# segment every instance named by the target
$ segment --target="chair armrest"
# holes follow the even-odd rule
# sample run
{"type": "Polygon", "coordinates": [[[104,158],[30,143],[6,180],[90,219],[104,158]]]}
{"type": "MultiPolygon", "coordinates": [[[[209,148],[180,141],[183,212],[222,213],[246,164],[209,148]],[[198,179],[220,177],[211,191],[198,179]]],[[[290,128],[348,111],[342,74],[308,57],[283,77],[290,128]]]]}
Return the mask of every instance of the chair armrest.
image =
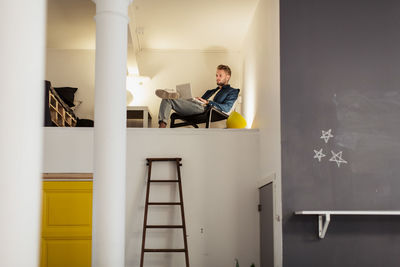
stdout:
{"type": "Polygon", "coordinates": [[[229,114],[226,113],[220,110],[215,107],[212,107],[210,108],[211,112],[214,112],[218,114],[219,115],[226,117],[226,118],[229,117],[229,114]]]}

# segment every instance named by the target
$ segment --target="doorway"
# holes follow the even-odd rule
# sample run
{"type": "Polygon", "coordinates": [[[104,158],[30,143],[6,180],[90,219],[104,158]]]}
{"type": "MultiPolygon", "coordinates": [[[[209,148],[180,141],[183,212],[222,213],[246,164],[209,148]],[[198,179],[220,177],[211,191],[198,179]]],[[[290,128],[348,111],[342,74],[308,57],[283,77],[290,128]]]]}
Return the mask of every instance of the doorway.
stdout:
{"type": "Polygon", "coordinates": [[[260,259],[261,267],[273,267],[274,265],[274,214],[273,205],[274,201],[273,196],[273,181],[259,188],[260,208],[260,259]]]}

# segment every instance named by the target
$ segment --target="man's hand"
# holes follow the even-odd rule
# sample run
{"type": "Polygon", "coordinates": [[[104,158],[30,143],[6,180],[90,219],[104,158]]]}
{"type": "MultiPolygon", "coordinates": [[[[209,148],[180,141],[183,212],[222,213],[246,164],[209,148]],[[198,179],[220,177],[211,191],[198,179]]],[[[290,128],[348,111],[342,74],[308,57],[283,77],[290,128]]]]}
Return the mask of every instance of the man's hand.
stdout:
{"type": "Polygon", "coordinates": [[[209,104],[209,101],[204,99],[200,97],[195,97],[195,98],[205,104],[209,104]]]}

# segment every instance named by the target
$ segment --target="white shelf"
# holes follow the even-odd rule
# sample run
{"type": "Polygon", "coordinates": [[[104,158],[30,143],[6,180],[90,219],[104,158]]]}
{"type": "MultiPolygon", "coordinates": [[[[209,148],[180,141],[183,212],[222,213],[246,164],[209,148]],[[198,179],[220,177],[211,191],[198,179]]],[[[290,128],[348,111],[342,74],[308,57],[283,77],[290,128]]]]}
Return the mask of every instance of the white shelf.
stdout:
{"type": "Polygon", "coordinates": [[[140,118],[140,116],[143,120],[143,128],[148,128],[149,124],[149,121],[151,121],[152,117],[147,106],[127,106],[127,119],[133,119],[140,118]]]}
{"type": "Polygon", "coordinates": [[[317,215],[318,217],[318,224],[319,228],[318,231],[320,239],[324,238],[331,219],[331,215],[351,215],[362,216],[366,215],[379,216],[396,216],[400,215],[400,211],[349,211],[351,210],[345,211],[333,211],[326,210],[328,211],[295,211],[294,214],[297,215],[317,215]]]}

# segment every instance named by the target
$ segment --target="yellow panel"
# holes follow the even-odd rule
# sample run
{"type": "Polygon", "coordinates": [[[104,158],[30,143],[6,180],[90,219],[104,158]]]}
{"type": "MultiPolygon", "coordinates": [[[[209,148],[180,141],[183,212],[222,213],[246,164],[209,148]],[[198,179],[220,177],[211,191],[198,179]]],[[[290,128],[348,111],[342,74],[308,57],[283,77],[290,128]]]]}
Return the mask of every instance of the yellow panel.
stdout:
{"type": "Polygon", "coordinates": [[[59,236],[68,238],[75,237],[84,237],[91,236],[92,198],[92,182],[70,181],[65,182],[55,181],[44,182],[43,189],[43,210],[42,233],[43,237],[55,237],[59,236]]]}
{"type": "Polygon", "coordinates": [[[43,267],[91,267],[91,240],[43,240],[42,264],[40,265],[43,267]]]}
{"type": "Polygon", "coordinates": [[[43,184],[43,189],[46,190],[71,190],[75,189],[79,190],[86,189],[92,190],[92,181],[76,181],[70,180],[72,181],[44,181],[43,184]]]}
{"type": "Polygon", "coordinates": [[[91,217],[92,197],[90,192],[86,192],[82,193],[74,190],[65,193],[57,192],[48,192],[47,195],[48,209],[47,211],[49,216],[48,221],[48,226],[87,226],[91,224],[91,217]]]}
{"type": "Polygon", "coordinates": [[[41,267],[82,267],[91,265],[91,248],[92,200],[92,181],[45,181],[43,185],[42,231],[41,258],[41,267]]]}

